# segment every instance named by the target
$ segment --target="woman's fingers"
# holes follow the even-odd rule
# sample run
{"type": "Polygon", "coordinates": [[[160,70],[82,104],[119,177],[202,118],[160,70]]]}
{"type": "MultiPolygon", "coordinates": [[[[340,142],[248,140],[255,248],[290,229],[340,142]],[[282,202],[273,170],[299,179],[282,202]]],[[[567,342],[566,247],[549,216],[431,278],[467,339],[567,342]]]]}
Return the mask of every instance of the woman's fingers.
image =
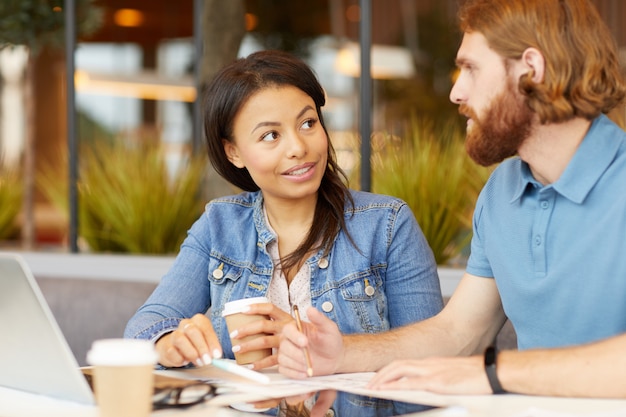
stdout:
{"type": "Polygon", "coordinates": [[[213,357],[222,357],[222,351],[221,346],[210,321],[204,314],[197,314],[191,318],[181,320],[176,330],[164,336],[158,341],[156,346],[160,356],[160,363],[165,366],[183,366],[189,363],[192,363],[197,366],[209,365],[213,357]]]}
{"type": "Polygon", "coordinates": [[[209,364],[211,360],[210,349],[204,333],[203,327],[191,320],[182,320],[176,333],[175,343],[177,347],[188,361],[192,362],[197,366],[203,366],[209,364]]]}
{"type": "Polygon", "coordinates": [[[221,358],[223,354],[221,345],[210,320],[205,314],[196,314],[191,318],[192,326],[196,326],[200,330],[203,340],[198,339],[199,345],[195,345],[197,346],[204,365],[208,365],[210,363],[210,359],[215,358],[221,358]]]}
{"type": "Polygon", "coordinates": [[[268,368],[277,365],[278,363],[276,354],[272,354],[272,355],[266,357],[251,364],[251,368],[255,370],[258,370],[268,368]]]}

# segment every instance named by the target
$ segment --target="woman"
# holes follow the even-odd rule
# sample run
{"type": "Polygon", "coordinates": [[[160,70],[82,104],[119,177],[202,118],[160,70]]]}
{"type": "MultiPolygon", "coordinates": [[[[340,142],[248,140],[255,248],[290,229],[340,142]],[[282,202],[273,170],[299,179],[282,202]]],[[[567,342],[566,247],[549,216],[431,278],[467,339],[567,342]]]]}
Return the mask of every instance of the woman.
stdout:
{"type": "MultiPolygon", "coordinates": [[[[222,69],[207,88],[204,104],[206,138],[210,160],[218,173],[244,193],[212,200],[189,232],[171,269],[145,303],[128,323],[125,337],[154,340],[163,366],[207,365],[216,357],[233,357],[233,351],[245,352],[270,347],[276,351],[282,326],[291,321],[291,306],[298,305],[302,313],[311,305],[323,311],[346,333],[378,332],[430,317],[442,309],[442,300],[434,257],[409,207],[396,198],[349,190],[344,182],[345,176],[337,164],[334,151],[324,124],[321,109],[325,102],[324,92],[311,69],[299,59],[281,51],[262,51],[238,60],[222,69]],[[264,332],[264,337],[233,346],[221,314],[225,303],[235,299],[266,296],[270,302],[253,306],[249,312],[267,314],[272,319],[240,328],[234,339],[264,332]]],[[[254,369],[269,367],[277,363],[276,354],[251,364],[254,369]]]]}

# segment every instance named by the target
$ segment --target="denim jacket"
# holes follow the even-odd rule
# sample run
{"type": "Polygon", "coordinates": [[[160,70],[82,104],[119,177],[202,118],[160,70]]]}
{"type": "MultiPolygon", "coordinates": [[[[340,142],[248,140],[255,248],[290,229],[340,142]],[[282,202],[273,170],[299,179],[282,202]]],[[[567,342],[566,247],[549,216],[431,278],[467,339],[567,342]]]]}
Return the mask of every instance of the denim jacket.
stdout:
{"type": "MultiPolygon", "coordinates": [[[[345,211],[346,226],[358,250],[353,245],[344,231],[340,231],[329,254],[324,259],[322,249],[311,256],[304,265],[310,269],[311,304],[335,322],[343,334],[380,332],[433,316],[442,309],[442,299],[434,256],[409,207],[397,198],[363,192],[351,191],[354,199],[354,209],[347,203],[345,211]]],[[[276,237],[270,232],[264,219],[262,194],[258,192],[245,193],[216,199],[208,203],[203,214],[190,229],[173,264],[153,293],[127,324],[124,337],[154,340],[176,328],[181,319],[203,312],[209,316],[227,358],[234,358],[227,329],[221,314],[225,303],[236,299],[265,296],[273,273],[273,262],[266,248],[276,237]]]]}

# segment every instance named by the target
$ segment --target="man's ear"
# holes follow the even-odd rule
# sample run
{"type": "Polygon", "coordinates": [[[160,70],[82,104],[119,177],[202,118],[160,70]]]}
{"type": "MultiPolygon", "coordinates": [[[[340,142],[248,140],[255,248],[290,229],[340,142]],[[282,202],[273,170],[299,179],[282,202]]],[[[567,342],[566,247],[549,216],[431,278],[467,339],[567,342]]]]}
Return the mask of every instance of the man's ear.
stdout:
{"type": "Polygon", "coordinates": [[[543,82],[545,73],[545,59],[542,53],[538,49],[530,47],[525,50],[522,56],[521,60],[524,65],[527,69],[532,81],[537,84],[543,82]]]}
{"type": "Polygon", "coordinates": [[[239,168],[244,168],[245,165],[242,162],[237,148],[235,144],[223,138],[222,141],[225,153],[229,161],[234,165],[239,168]]]}

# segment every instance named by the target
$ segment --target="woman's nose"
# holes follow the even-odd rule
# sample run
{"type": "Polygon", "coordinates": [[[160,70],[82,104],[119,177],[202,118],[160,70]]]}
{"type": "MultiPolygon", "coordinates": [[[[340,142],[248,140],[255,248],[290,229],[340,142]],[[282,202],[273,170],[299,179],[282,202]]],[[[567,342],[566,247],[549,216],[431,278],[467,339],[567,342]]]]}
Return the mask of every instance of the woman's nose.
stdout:
{"type": "Polygon", "coordinates": [[[289,145],[287,155],[290,158],[300,158],[306,155],[307,151],[306,142],[296,134],[292,134],[289,140],[289,145]]]}

